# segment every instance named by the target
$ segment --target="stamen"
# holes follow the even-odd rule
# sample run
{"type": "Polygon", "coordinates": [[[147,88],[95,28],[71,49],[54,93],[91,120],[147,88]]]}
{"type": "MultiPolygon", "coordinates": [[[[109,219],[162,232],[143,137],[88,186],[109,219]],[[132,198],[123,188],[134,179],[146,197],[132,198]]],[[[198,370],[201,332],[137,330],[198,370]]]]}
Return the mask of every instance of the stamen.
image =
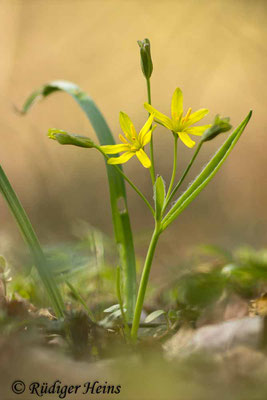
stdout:
{"type": "Polygon", "coordinates": [[[119,137],[122,142],[126,144],[129,144],[127,140],[125,139],[127,138],[122,137],[124,136],[120,134],[119,137]]]}
{"type": "Polygon", "coordinates": [[[190,107],[187,112],[187,113],[183,119],[184,124],[186,122],[187,122],[188,119],[191,113],[192,109],[191,107],[190,107]]]}
{"type": "Polygon", "coordinates": [[[132,139],[135,140],[136,135],[135,130],[133,125],[131,125],[131,127],[132,139]]]}

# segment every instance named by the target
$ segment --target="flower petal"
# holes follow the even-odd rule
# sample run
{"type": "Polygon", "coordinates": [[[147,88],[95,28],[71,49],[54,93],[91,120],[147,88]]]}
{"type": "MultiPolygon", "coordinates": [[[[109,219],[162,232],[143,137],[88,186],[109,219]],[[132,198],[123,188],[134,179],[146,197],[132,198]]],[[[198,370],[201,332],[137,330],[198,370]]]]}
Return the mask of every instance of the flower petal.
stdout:
{"type": "Polygon", "coordinates": [[[185,131],[188,135],[189,134],[200,136],[204,133],[204,131],[211,127],[211,124],[207,125],[201,126],[198,126],[185,129],[185,131]]]}
{"type": "Polygon", "coordinates": [[[128,140],[131,140],[134,135],[136,138],[136,132],[133,124],[130,118],[126,113],[122,112],[120,112],[119,119],[120,124],[123,131],[125,135],[128,140]]]}
{"type": "Polygon", "coordinates": [[[138,136],[139,141],[142,142],[142,139],[145,134],[150,130],[154,117],[154,114],[151,114],[144,125],[140,131],[139,135],[138,136]]]}
{"type": "Polygon", "coordinates": [[[178,132],[179,137],[181,140],[187,147],[192,148],[195,144],[195,142],[191,139],[187,133],[183,132],[178,132]]]}
{"type": "Polygon", "coordinates": [[[145,153],[143,149],[141,149],[137,151],[136,154],[137,157],[141,163],[145,168],[150,168],[151,164],[151,162],[149,158],[146,153],[145,153]]]}
{"type": "Polygon", "coordinates": [[[147,111],[152,114],[154,114],[154,118],[157,120],[168,129],[171,130],[173,130],[173,124],[171,119],[158,111],[148,103],[145,103],[144,106],[147,111]]]}
{"type": "Polygon", "coordinates": [[[131,146],[124,144],[117,144],[113,145],[104,145],[99,147],[107,154],[115,154],[126,151],[129,151],[129,147],[131,146]]]}
{"type": "Polygon", "coordinates": [[[183,113],[183,94],[180,88],[176,88],[176,89],[173,95],[171,105],[171,110],[172,118],[175,120],[177,120],[179,116],[183,113]]]}
{"type": "Polygon", "coordinates": [[[126,152],[122,155],[118,157],[114,157],[109,159],[108,162],[108,164],[114,165],[115,164],[121,164],[126,162],[131,158],[133,157],[135,153],[130,151],[126,152]]]}
{"type": "Polygon", "coordinates": [[[207,109],[201,109],[191,114],[188,119],[186,123],[185,122],[185,126],[189,126],[197,122],[205,117],[209,112],[209,110],[207,109]]]}
{"type": "Polygon", "coordinates": [[[154,125],[151,130],[146,133],[142,138],[142,141],[140,142],[142,146],[143,147],[151,141],[151,137],[153,132],[157,125],[154,125]]]}

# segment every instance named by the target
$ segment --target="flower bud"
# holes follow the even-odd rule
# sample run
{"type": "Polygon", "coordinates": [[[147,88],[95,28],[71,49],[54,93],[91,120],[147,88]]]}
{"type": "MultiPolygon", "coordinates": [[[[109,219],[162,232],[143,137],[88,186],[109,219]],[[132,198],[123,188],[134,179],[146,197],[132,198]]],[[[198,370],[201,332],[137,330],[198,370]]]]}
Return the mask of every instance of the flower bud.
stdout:
{"type": "Polygon", "coordinates": [[[153,65],[151,57],[150,47],[150,43],[149,39],[145,39],[141,41],[139,39],[137,42],[140,48],[141,64],[142,71],[146,79],[148,79],[151,77],[153,69],[153,65]]]}
{"type": "Polygon", "coordinates": [[[80,147],[88,148],[92,148],[96,146],[95,145],[89,137],[87,137],[79,135],[69,133],[63,130],[55,129],[49,129],[48,133],[48,137],[54,140],[63,145],[72,145],[80,147]]]}
{"type": "Polygon", "coordinates": [[[203,142],[211,140],[221,133],[228,131],[232,128],[231,124],[229,123],[230,119],[231,118],[225,117],[227,118],[222,118],[218,115],[216,115],[213,125],[204,132],[201,138],[202,143],[203,142]]]}

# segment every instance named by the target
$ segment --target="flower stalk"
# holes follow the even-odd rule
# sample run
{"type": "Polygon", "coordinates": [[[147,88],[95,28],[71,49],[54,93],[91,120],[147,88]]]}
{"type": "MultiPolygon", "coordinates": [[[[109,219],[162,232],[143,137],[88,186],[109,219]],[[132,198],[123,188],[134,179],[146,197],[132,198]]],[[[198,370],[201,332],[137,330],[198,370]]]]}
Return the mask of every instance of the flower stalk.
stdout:
{"type": "MultiPolygon", "coordinates": [[[[154,150],[153,139],[153,135],[151,135],[150,146],[150,155],[151,163],[150,172],[152,184],[153,186],[155,182],[155,173],[154,154],[154,150]]],[[[147,78],[146,80],[147,86],[147,90],[148,104],[151,104],[151,91],[150,78],[147,78]]]]}
{"type": "Polygon", "coordinates": [[[169,197],[171,192],[175,179],[177,167],[177,147],[178,137],[175,133],[173,134],[174,138],[174,150],[173,165],[173,169],[171,178],[169,187],[166,198],[167,200],[169,197]]]}
{"type": "Polygon", "coordinates": [[[131,332],[131,337],[134,343],[136,342],[138,334],[138,330],[145,297],[147,287],[149,279],[150,272],[155,251],[161,231],[161,224],[156,221],[154,231],[152,236],[148,250],[142,274],[138,292],[133,322],[131,332]]]}

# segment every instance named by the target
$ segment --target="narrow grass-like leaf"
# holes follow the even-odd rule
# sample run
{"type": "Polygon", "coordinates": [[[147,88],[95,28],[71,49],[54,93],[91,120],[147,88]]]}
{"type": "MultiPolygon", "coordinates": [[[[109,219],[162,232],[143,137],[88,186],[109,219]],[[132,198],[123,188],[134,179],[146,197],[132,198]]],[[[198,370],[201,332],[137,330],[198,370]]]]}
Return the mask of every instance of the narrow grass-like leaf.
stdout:
{"type": "MultiPolygon", "coordinates": [[[[136,269],[135,256],[132,233],[128,211],[124,180],[113,166],[106,164],[109,185],[111,205],[113,222],[116,240],[118,244],[122,267],[124,274],[124,289],[125,303],[127,310],[128,319],[132,317],[136,298],[136,269]]],[[[103,116],[93,100],[75,84],[65,81],[55,81],[43,86],[32,94],[26,101],[21,112],[26,113],[36,101],[41,99],[56,91],[63,91],[71,95],[84,111],[91,123],[95,131],[101,145],[111,145],[115,143],[113,136],[103,116]]]]}
{"type": "Polygon", "coordinates": [[[28,217],[10,183],[1,166],[0,167],[0,190],[9,207],[9,208],[15,219],[21,231],[23,237],[29,248],[34,261],[34,264],[49,296],[52,305],[57,316],[62,318],[64,315],[64,303],[57,285],[51,271],[50,272],[49,266],[33,228],[28,217]]]}
{"type": "Polygon", "coordinates": [[[217,172],[224,162],[230,153],[240,137],[251,117],[253,111],[250,111],[246,118],[243,121],[234,131],[227,139],[218,151],[202,171],[200,174],[189,187],[180,197],[171,209],[163,220],[162,229],[166,229],[169,224],[184,210],[205,187],[217,172]]]}

